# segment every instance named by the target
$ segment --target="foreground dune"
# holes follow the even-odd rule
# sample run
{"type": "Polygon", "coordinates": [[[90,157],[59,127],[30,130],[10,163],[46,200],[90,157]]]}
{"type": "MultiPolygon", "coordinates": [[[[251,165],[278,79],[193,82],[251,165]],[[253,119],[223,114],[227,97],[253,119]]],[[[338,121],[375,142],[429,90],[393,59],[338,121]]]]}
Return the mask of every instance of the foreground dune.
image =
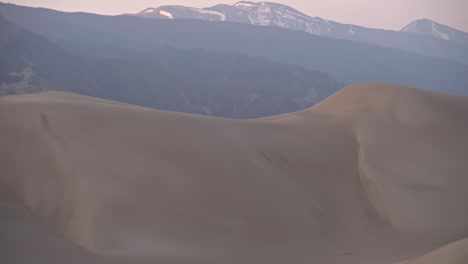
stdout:
{"type": "Polygon", "coordinates": [[[468,98],[447,95],[406,87],[375,83],[347,87],[315,107],[298,112],[254,120],[234,120],[159,111],[93,98],[60,92],[0,97],[0,263],[277,263],[378,264],[467,263],[468,211],[468,98]],[[435,257],[444,262],[431,262],[435,257]]]}
{"type": "Polygon", "coordinates": [[[468,259],[468,239],[463,239],[463,240],[455,242],[422,256],[410,261],[404,263],[408,264],[442,264],[440,263],[447,264],[466,264],[468,259]]]}

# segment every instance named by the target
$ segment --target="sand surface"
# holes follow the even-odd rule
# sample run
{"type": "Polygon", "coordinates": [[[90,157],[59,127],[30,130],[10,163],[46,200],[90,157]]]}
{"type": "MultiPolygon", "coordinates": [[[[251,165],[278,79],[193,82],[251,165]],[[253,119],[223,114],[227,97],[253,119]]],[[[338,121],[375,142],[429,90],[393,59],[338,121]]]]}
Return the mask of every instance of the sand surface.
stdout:
{"type": "Polygon", "coordinates": [[[468,114],[468,98],[379,83],[367,83],[348,87],[314,107],[299,112],[254,120],[235,120],[160,111],[104,100],[61,92],[54,92],[0,97],[0,263],[97,263],[208,264],[212,263],[365,264],[463,264],[468,263],[468,114]]]}

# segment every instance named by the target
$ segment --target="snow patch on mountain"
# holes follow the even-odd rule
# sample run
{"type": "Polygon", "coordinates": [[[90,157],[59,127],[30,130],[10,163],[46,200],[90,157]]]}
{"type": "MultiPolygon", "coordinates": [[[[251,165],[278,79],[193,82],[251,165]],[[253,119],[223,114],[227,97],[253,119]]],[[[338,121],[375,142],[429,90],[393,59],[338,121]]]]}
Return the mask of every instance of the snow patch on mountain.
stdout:
{"type": "Polygon", "coordinates": [[[170,13],[168,12],[163,10],[159,10],[159,13],[164,16],[165,16],[170,19],[172,19],[175,17],[170,13]]]}
{"type": "Polygon", "coordinates": [[[210,10],[200,9],[194,9],[196,8],[192,9],[195,10],[200,13],[203,14],[215,15],[220,17],[220,21],[225,21],[226,19],[226,15],[220,12],[210,10]]]}
{"type": "Polygon", "coordinates": [[[412,22],[408,25],[401,29],[402,32],[415,33],[417,32],[417,26],[419,22],[419,20],[416,20],[412,22]]]}
{"type": "Polygon", "coordinates": [[[255,5],[252,3],[244,2],[240,2],[235,4],[234,5],[234,6],[239,7],[241,6],[246,7],[251,7],[255,5]]]}
{"type": "Polygon", "coordinates": [[[450,40],[450,37],[446,34],[442,32],[437,29],[437,25],[432,21],[431,20],[432,26],[432,34],[436,37],[441,38],[446,40],[450,40]]]}

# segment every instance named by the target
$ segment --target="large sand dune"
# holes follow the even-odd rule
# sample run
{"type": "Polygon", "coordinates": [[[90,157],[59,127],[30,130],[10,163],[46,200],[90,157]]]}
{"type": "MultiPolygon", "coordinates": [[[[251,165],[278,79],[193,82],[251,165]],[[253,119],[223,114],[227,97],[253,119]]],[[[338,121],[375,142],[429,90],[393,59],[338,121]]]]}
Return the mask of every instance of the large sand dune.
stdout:
{"type": "Polygon", "coordinates": [[[350,86],[316,106],[299,112],[266,118],[242,121],[159,111],[93,98],[60,92],[0,97],[0,263],[162,263],[256,263],[379,264],[468,263],[468,145],[468,98],[453,96],[386,84],[371,83],[350,86]]]}

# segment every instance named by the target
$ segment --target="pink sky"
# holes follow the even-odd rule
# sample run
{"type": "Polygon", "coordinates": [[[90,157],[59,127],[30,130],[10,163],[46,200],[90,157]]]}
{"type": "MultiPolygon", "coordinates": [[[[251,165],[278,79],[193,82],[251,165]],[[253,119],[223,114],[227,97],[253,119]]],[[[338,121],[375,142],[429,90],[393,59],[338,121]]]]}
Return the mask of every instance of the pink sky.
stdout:
{"type": "MultiPolygon", "coordinates": [[[[270,1],[289,5],[311,16],[319,16],[323,18],[339,22],[360,25],[368,27],[398,30],[415,19],[428,18],[449,26],[468,32],[468,0],[276,0],[270,1]]],[[[65,11],[82,11],[103,14],[135,13],[149,7],[157,7],[161,5],[172,5],[176,4],[197,7],[208,7],[220,3],[233,4],[239,1],[212,0],[95,0],[6,0],[5,2],[21,5],[50,8],[65,11]]]]}

